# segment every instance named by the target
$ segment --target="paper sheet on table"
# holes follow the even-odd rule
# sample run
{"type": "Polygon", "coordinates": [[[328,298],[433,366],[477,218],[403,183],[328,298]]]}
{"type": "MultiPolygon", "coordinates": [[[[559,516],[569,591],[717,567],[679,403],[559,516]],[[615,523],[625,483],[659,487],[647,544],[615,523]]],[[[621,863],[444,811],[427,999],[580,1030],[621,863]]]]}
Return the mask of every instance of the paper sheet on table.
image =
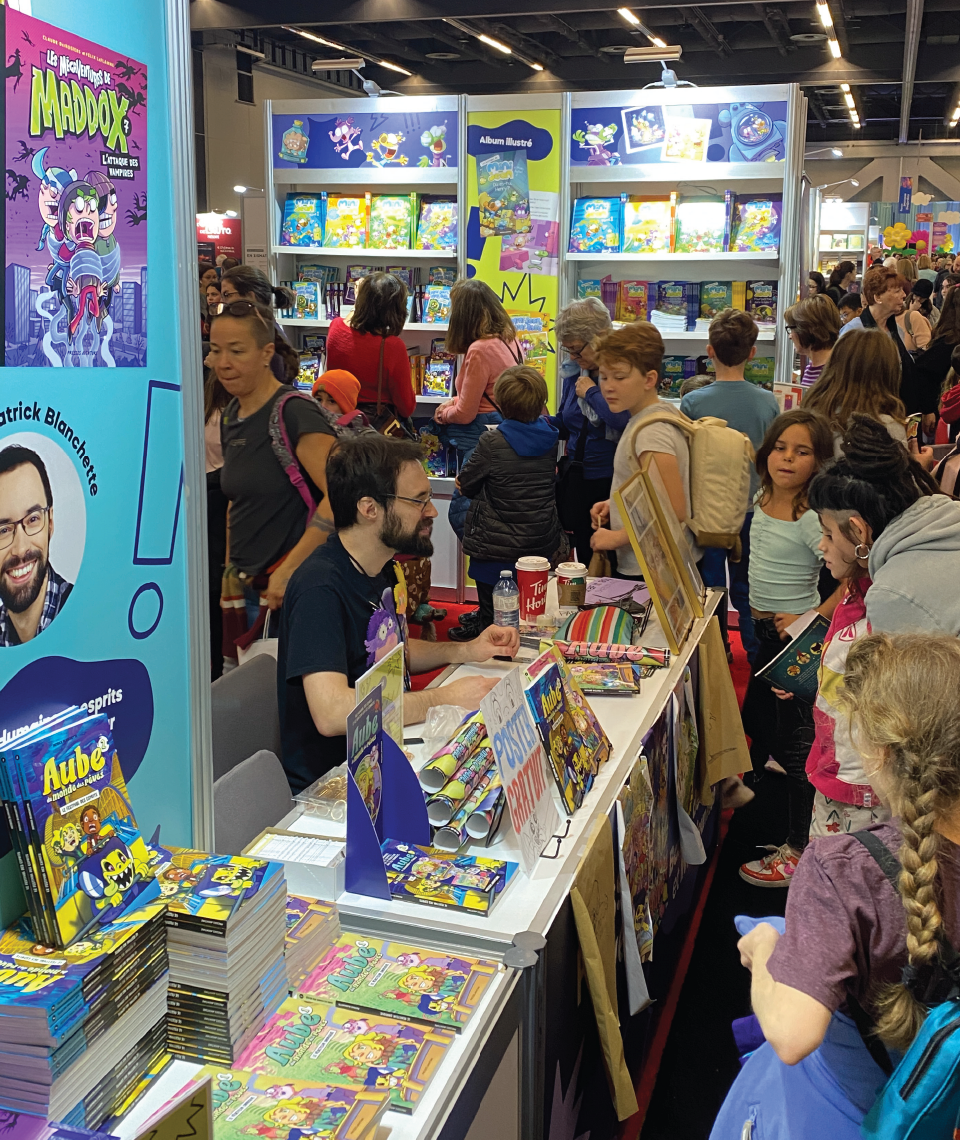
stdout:
{"type": "Polygon", "coordinates": [[[613,837],[609,817],[603,814],[595,822],[589,837],[586,850],[577,870],[571,894],[571,902],[614,1106],[619,1120],[625,1120],[638,1111],[636,1096],[624,1055],[622,1037],[617,1013],[614,866],[613,837]]]}
{"type": "Polygon", "coordinates": [[[403,735],[404,646],[402,642],[367,670],[355,683],[356,698],[358,702],[365,697],[382,682],[383,686],[383,705],[382,718],[383,728],[402,749],[404,744],[403,735]]]}
{"type": "Polygon", "coordinates": [[[622,804],[618,801],[616,805],[616,816],[620,910],[623,932],[624,958],[628,995],[628,1008],[632,1017],[652,1003],[643,971],[635,927],[633,898],[623,853],[626,829],[622,804]]]}
{"type": "Polygon", "coordinates": [[[143,1128],[138,1132],[136,1140],[213,1140],[212,1100],[211,1081],[208,1077],[200,1081],[192,1081],[145,1122],[143,1128]]]}
{"type": "Polygon", "coordinates": [[[720,631],[718,618],[714,615],[709,621],[699,647],[700,717],[703,753],[705,760],[703,786],[700,790],[700,801],[708,807],[714,801],[710,788],[728,777],[751,771],[752,765],[743,730],[739,707],[720,631]]]}

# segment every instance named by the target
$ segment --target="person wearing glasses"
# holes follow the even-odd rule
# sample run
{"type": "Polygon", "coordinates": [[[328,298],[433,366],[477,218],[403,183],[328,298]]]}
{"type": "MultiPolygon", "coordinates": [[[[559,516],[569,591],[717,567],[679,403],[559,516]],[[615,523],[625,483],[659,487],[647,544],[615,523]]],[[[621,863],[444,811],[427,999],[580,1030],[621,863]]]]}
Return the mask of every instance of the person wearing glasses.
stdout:
{"type": "Polygon", "coordinates": [[[54,531],[53,496],[46,466],[38,454],[23,446],[11,445],[0,451],[0,646],[16,646],[28,641],[47,628],[59,613],[74,586],[56,572],[50,562],[50,542],[54,531]]]}
{"type": "Polygon", "coordinates": [[[560,490],[558,506],[564,529],[571,535],[577,558],[588,565],[592,556],[590,542],[593,532],[589,510],[595,502],[608,499],[610,495],[616,444],[629,419],[629,412],[611,412],[598,386],[599,368],[592,346],[594,341],[611,330],[612,324],[608,311],[598,297],[571,302],[556,316],[556,337],[570,358],[561,366],[562,390],[557,414],[548,418],[566,441],[566,455],[560,465],[560,490]]]}
{"type": "MultiPolygon", "coordinates": [[[[262,271],[254,267],[240,264],[223,271],[220,281],[220,302],[214,304],[210,311],[211,318],[225,305],[238,300],[252,301],[264,306],[272,311],[276,308],[287,309],[295,304],[295,296],[290,290],[282,286],[273,286],[262,271]]],[[[284,363],[278,351],[271,360],[271,368],[277,380],[282,384],[288,382],[284,363]]],[[[279,325],[275,323],[275,331],[293,351],[279,325]]]]}
{"type": "MultiPolygon", "coordinates": [[[[491,626],[465,645],[407,638],[405,581],[395,555],[431,556],[433,523],[439,512],[432,504],[429,480],[422,465],[423,449],[411,441],[367,434],[340,439],[326,466],[327,489],[336,533],[305,560],[289,581],[280,621],[277,683],[284,769],[294,795],[346,759],[346,718],[356,704],[355,683],[374,664],[403,643],[408,673],[426,672],[454,662],[481,662],[496,654],[513,658],[520,647],[517,629],[491,626]]],[[[434,688],[405,694],[403,708],[405,723],[420,723],[434,705],[457,705],[473,711],[500,678],[471,676],[434,688]]]]}
{"type": "Polygon", "coordinates": [[[788,308],[784,314],[785,327],[795,348],[807,362],[801,377],[801,385],[806,388],[816,382],[828,361],[839,336],[843,321],[840,309],[822,295],[802,299],[796,304],[788,308]]]}

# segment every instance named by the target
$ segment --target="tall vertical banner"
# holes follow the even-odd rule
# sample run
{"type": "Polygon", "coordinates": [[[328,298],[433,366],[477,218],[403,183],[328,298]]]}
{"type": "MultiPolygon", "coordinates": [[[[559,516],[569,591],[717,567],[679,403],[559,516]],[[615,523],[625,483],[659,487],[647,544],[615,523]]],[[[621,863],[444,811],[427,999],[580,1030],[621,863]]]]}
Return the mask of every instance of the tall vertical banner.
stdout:
{"type": "Polygon", "coordinates": [[[536,110],[469,110],[467,130],[467,275],[479,277],[491,286],[514,321],[527,363],[543,374],[553,401],[557,364],[554,330],[558,299],[561,112],[559,108],[536,110]]]}
{"type": "MultiPolygon", "coordinates": [[[[197,327],[195,299],[179,286],[178,258],[194,266],[193,233],[181,236],[172,155],[180,150],[167,22],[174,5],[152,0],[33,0],[31,16],[3,7],[5,75],[4,345],[0,384],[0,755],[16,752],[16,739],[40,721],[74,704],[110,717],[116,748],[142,830],[150,835],[159,824],[163,843],[192,841],[191,690],[186,554],[182,328],[188,336],[197,327]],[[110,40],[105,45],[85,38],[99,28],[110,40]]],[[[0,921],[17,917],[17,874],[6,833],[0,833],[0,921]]],[[[194,398],[199,376],[188,378],[194,398]]]]}

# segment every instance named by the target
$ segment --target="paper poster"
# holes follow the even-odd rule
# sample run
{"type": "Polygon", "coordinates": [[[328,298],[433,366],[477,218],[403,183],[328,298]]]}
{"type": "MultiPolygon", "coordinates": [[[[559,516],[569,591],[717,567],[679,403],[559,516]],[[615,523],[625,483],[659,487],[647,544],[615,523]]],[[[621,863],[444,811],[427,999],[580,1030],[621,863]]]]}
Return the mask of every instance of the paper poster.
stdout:
{"type": "Polygon", "coordinates": [[[382,726],[402,750],[403,746],[403,723],[404,659],[404,644],[401,643],[383,657],[358,679],[354,687],[359,702],[378,686],[382,684],[382,726]]]}
{"type": "Polygon", "coordinates": [[[6,7],[7,66],[6,71],[6,178],[5,365],[48,367],[146,367],[147,226],[147,72],[146,65],[6,7]]]}
{"type": "Polygon", "coordinates": [[[480,707],[493,749],[510,810],[511,822],[519,840],[521,865],[527,876],[532,874],[539,856],[559,825],[560,819],[551,794],[546,757],[524,694],[520,670],[514,668],[481,702],[480,707]]]}
{"type": "Polygon", "coordinates": [[[378,838],[383,839],[379,822],[382,791],[381,741],[383,698],[381,684],[371,690],[346,717],[346,744],[348,769],[361,794],[368,813],[377,831],[378,838]]]}

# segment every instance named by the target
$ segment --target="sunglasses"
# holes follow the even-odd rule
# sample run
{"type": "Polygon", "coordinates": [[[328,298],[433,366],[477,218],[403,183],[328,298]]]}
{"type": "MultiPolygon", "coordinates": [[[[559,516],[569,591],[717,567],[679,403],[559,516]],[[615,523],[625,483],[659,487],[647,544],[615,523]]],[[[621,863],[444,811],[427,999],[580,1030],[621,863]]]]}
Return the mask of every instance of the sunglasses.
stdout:
{"type": "Polygon", "coordinates": [[[215,304],[212,308],[212,316],[226,315],[237,318],[245,318],[253,314],[267,329],[271,327],[264,318],[255,302],[244,300],[235,300],[215,304]]]}

